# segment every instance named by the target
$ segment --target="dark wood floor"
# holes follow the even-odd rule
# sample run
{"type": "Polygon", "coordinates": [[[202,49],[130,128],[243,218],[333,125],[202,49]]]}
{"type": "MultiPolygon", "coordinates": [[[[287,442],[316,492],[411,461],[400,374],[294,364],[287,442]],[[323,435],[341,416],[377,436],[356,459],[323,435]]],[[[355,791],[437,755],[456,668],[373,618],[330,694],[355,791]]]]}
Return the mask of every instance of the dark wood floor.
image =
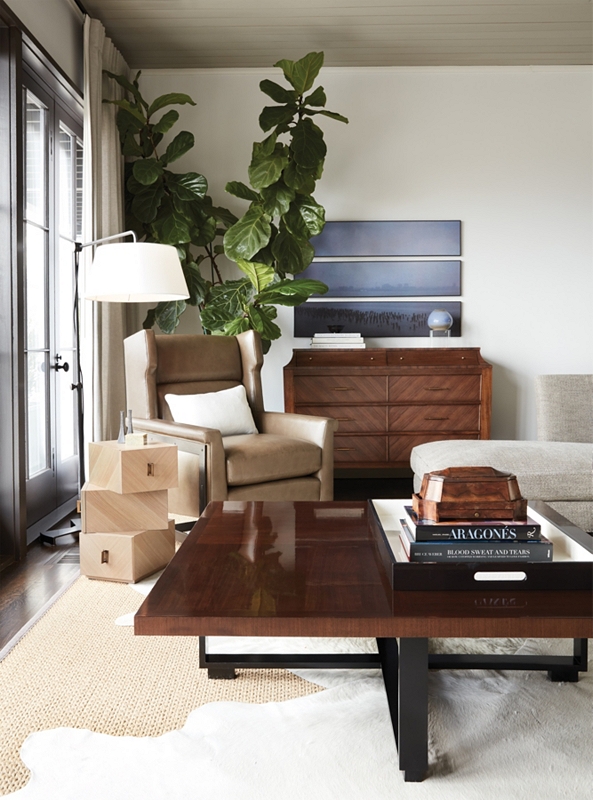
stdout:
{"type": "MultiPolygon", "coordinates": [[[[79,551],[77,538],[69,535],[57,539],[55,546],[41,544],[38,540],[29,547],[26,559],[0,571],[0,650],[46,605],[48,601],[79,573],[79,551]]],[[[412,489],[412,478],[340,478],[334,482],[334,500],[364,500],[373,498],[410,497],[412,489]]]]}

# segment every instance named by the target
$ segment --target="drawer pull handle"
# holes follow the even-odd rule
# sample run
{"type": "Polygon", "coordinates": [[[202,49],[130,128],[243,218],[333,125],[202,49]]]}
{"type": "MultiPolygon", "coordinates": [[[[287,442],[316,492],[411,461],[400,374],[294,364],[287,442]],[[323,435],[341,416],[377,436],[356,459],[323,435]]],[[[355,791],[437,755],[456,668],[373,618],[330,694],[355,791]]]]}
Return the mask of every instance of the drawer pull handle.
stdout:
{"type": "Polygon", "coordinates": [[[147,462],[147,476],[155,476],[155,467],[154,463],[149,462],[148,464],[147,462]]]}
{"type": "Polygon", "coordinates": [[[449,391],[451,387],[426,387],[427,392],[428,391],[449,391]]]}
{"type": "Polygon", "coordinates": [[[353,418],[341,417],[336,417],[335,419],[338,421],[352,421],[353,418]]]}
{"type": "Polygon", "coordinates": [[[355,449],[353,448],[342,447],[338,448],[335,448],[335,451],[352,451],[355,449]]]}
{"type": "Polygon", "coordinates": [[[109,551],[104,549],[101,553],[101,564],[105,564],[109,562],[109,551]]]}
{"type": "Polygon", "coordinates": [[[336,391],[348,391],[352,390],[352,387],[333,387],[333,390],[336,391]]]}
{"type": "Polygon", "coordinates": [[[444,421],[449,419],[449,417],[426,417],[425,419],[428,421],[444,421]]]}

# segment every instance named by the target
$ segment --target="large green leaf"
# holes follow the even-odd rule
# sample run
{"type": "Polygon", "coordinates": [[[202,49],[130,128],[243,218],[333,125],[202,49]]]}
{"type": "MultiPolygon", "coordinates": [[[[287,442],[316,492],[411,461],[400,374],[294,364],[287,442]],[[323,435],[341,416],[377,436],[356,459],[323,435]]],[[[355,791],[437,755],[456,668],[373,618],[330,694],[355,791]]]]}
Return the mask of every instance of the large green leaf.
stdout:
{"type": "Polygon", "coordinates": [[[279,263],[279,267],[283,272],[295,274],[303,271],[311,262],[314,256],[314,249],[310,243],[304,239],[293,236],[287,229],[282,229],[279,233],[275,240],[272,248],[274,255],[279,263]]]}
{"type": "Polygon", "coordinates": [[[295,196],[295,190],[287,186],[281,180],[261,190],[261,195],[264,202],[264,208],[272,217],[284,215],[288,210],[291,202],[295,196]]]}
{"type": "Polygon", "coordinates": [[[338,113],[325,110],[314,111],[316,112],[306,111],[306,113],[313,114],[318,114],[323,115],[344,123],[348,124],[349,122],[348,118],[338,113]]]}
{"type": "Polygon", "coordinates": [[[166,174],[167,184],[173,193],[177,195],[181,200],[190,201],[203,198],[206,194],[208,187],[207,180],[203,175],[193,172],[178,175],[167,171],[166,174]]]}
{"type": "Polygon", "coordinates": [[[159,121],[153,124],[152,128],[154,132],[162,134],[167,133],[170,129],[179,119],[179,113],[175,110],[171,109],[163,115],[159,121]]]}
{"type": "Polygon", "coordinates": [[[258,251],[265,247],[270,238],[271,232],[269,217],[265,213],[262,208],[254,206],[225,233],[224,238],[225,255],[233,261],[240,259],[250,260],[258,251]]]}
{"type": "Polygon", "coordinates": [[[249,201],[259,201],[260,198],[257,192],[256,192],[245,184],[239,181],[231,181],[226,184],[225,191],[234,196],[249,201]]]}
{"type": "Polygon", "coordinates": [[[160,162],[153,158],[147,159],[138,159],[133,164],[133,174],[135,179],[142,185],[147,186],[155,183],[163,174],[163,167],[160,162]]]}
{"type": "Polygon", "coordinates": [[[143,156],[143,151],[137,142],[133,132],[129,131],[125,136],[122,142],[122,154],[125,156],[134,157],[143,156]]]}
{"type": "Polygon", "coordinates": [[[149,311],[143,325],[145,329],[157,324],[162,331],[167,334],[172,334],[179,323],[179,319],[181,315],[185,310],[186,304],[184,300],[157,303],[157,306],[149,311]]]}
{"type": "Polygon", "coordinates": [[[322,282],[310,279],[297,279],[295,280],[285,279],[267,287],[257,298],[258,302],[289,306],[296,306],[300,305],[313,294],[323,295],[328,291],[328,287],[322,282]]]}
{"type": "Polygon", "coordinates": [[[323,64],[324,58],[323,52],[311,52],[298,61],[294,62],[286,59],[278,61],[274,66],[282,69],[286,78],[300,95],[309,90],[312,86],[323,64]]]}
{"type": "Polygon", "coordinates": [[[191,132],[185,131],[180,131],[170,143],[167,148],[164,155],[161,160],[164,164],[168,164],[179,158],[191,149],[194,145],[194,136],[191,132]]]}
{"type": "Polygon", "coordinates": [[[259,85],[261,91],[268,95],[272,99],[276,102],[285,104],[294,103],[296,100],[296,92],[288,90],[274,82],[266,79],[261,81],[259,85]]]}
{"type": "Polygon", "coordinates": [[[245,315],[244,306],[247,302],[252,288],[251,284],[247,277],[239,280],[231,281],[212,287],[209,294],[208,300],[200,314],[203,327],[209,331],[215,331],[222,330],[226,324],[245,315]]]}
{"type": "Polygon", "coordinates": [[[189,95],[181,93],[167,93],[155,99],[148,109],[148,117],[152,116],[155,112],[168,105],[179,104],[181,105],[188,104],[195,106],[196,104],[189,95]]]}
{"type": "Polygon", "coordinates": [[[288,213],[284,215],[283,220],[290,232],[297,236],[308,239],[321,233],[325,224],[325,209],[315,201],[313,197],[301,194],[297,194],[289,209],[288,213]]]}
{"type": "Polygon", "coordinates": [[[258,331],[264,340],[272,341],[281,337],[281,329],[272,320],[276,317],[277,313],[273,306],[250,306],[248,309],[248,314],[254,330],[258,331]]]}
{"type": "Polygon", "coordinates": [[[276,182],[280,177],[289,160],[285,147],[281,145],[277,145],[273,153],[270,156],[254,157],[248,169],[248,173],[251,184],[255,189],[260,190],[276,182]]]}
{"type": "Polygon", "coordinates": [[[183,271],[190,296],[186,302],[191,305],[195,306],[203,302],[209,291],[209,282],[204,279],[200,271],[198,264],[192,261],[183,266],[183,271]]]}
{"type": "Polygon", "coordinates": [[[291,150],[298,165],[306,169],[315,169],[320,162],[324,160],[327,150],[321,129],[314,124],[310,118],[303,118],[292,130],[292,135],[291,150]]]}
{"type": "MultiPolygon", "coordinates": [[[[227,228],[230,227],[238,221],[238,217],[224,207],[216,207],[212,206],[211,211],[212,216],[219,222],[223,223],[227,228]]],[[[220,252],[224,252],[222,248],[220,252]]]]}
{"type": "Polygon", "coordinates": [[[217,222],[215,218],[209,217],[197,228],[191,228],[191,240],[194,245],[203,247],[211,243],[215,239],[217,231],[217,222]]]}
{"type": "Polygon", "coordinates": [[[312,194],[315,189],[315,183],[317,170],[309,170],[299,167],[293,159],[284,170],[282,176],[285,183],[290,187],[304,194],[312,194]]]}
{"type": "Polygon", "coordinates": [[[147,125],[147,120],[142,111],[125,99],[119,100],[108,100],[106,99],[102,101],[107,104],[115,105],[124,110],[143,125],[147,125]]]}
{"type": "Polygon", "coordinates": [[[316,107],[325,106],[327,100],[325,92],[323,87],[319,86],[307,97],[303,101],[304,105],[308,105],[316,107]]]}
{"type": "Polygon", "coordinates": [[[275,270],[270,266],[260,263],[247,261],[243,259],[238,259],[236,263],[240,270],[245,273],[258,293],[264,290],[269,284],[273,282],[275,275],[275,270]]]}
{"type": "Polygon", "coordinates": [[[222,330],[225,336],[235,336],[252,329],[250,320],[248,316],[242,316],[237,318],[236,318],[224,325],[222,330]]]}
{"type": "Polygon", "coordinates": [[[169,211],[160,218],[158,218],[154,221],[153,226],[159,235],[159,239],[161,243],[175,245],[181,243],[191,242],[190,225],[186,216],[182,214],[175,208],[171,207],[169,211]]]}
{"type": "Polygon", "coordinates": [[[135,194],[132,202],[131,209],[134,215],[140,222],[147,223],[153,222],[156,217],[158,209],[165,194],[164,188],[160,182],[146,187],[144,190],[135,194]]]}
{"type": "Polygon", "coordinates": [[[123,75],[119,75],[112,73],[107,70],[103,70],[103,74],[114,80],[127,91],[133,95],[137,103],[141,105],[146,109],[148,109],[148,105],[144,100],[137,87],[133,84],[123,75]]]}
{"type": "Polygon", "coordinates": [[[140,120],[125,110],[120,108],[117,113],[116,118],[116,123],[120,136],[120,141],[123,142],[129,134],[136,134],[145,128],[146,124],[144,120],[140,120]]]}
{"type": "Polygon", "coordinates": [[[267,131],[276,126],[286,124],[292,120],[297,111],[297,104],[291,104],[279,106],[265,106],[259,117],[259,124],[263,131],[267,131]]]}

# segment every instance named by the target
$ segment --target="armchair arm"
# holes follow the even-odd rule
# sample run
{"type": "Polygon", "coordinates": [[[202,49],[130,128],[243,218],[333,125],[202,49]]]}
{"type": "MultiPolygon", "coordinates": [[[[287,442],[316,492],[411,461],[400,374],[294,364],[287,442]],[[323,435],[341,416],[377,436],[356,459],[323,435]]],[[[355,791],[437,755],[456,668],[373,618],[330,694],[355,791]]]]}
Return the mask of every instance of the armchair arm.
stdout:
{"type": "Polygon", "coordinates": [[[179,456],[179,489],[170,490],[170,507],[172,511],[190,516],[200,514],[203,505],[211,500],[226,500],[228,496],[226,473],[226,458],[221,435],[219,430],[158,419],[133,418],[134,431],[152,434],[163,440],[169,440],[178,446],[179,456]],[[200,484],[204,482],[204,475],[200,473],[200,466],[204,472],[205,465],[205,497],[200,504],[199,491],[200,484]],[[200,455],[200,446],[206,452],[200,455]]]}
{"type": "Polygon", "coordinates": [[[338,421],[329,418],[289,413],[273,412],[263,412],[262,417],[261,433],[272,434],[310,441],[321,448],[322,454],[320,470],[315,474],[320,482],[320,500],[333,500],[334,433],[338,428],[338,421]]]}

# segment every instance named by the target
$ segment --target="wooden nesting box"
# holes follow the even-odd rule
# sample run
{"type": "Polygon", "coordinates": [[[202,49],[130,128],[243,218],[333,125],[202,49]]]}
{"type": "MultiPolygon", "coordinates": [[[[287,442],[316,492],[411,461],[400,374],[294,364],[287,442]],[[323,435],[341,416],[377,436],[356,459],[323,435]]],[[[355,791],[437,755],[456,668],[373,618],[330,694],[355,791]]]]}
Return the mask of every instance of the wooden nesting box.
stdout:
{"type": "Polygon", "coordinates": [[[500,471],[490,467],[453,467],[424,474],[419,494],[413,494],[413,508],[420,518],[440,522],[447,520],[525,520],[527,515],[527,500],[522,498],[516,477],[510,473],[500,471]]]}
{"type": "Polygon", "coordinates": [[[174,523],[172,520],[165,529],[153,530],[84,533],[80,533],[80,548],[81,574],[93,579],[127,582],[136,582],[165,567],[174,555],[175,549],[175,536],[174,523]]]}
{"type": "Polygon", "coordinates": [[[162,443],[152,443],[148,445],[133,446],[126,444],[120,444],[116,441],[89,443],[89,462],[91,482],[95,485],[120,494],[136,493],[176,488],[178,484],[177,447],[162,443]]]}
{"type": "Polygon", "coordinates": [[[136,530],[154,530],[163,529],[168,526],[168,493],[166,489],[154,491],[123,494],[116,493],[87,482],[82,488],[81,501],[82,531],[86,533],[103,533],[136,530]]]}

